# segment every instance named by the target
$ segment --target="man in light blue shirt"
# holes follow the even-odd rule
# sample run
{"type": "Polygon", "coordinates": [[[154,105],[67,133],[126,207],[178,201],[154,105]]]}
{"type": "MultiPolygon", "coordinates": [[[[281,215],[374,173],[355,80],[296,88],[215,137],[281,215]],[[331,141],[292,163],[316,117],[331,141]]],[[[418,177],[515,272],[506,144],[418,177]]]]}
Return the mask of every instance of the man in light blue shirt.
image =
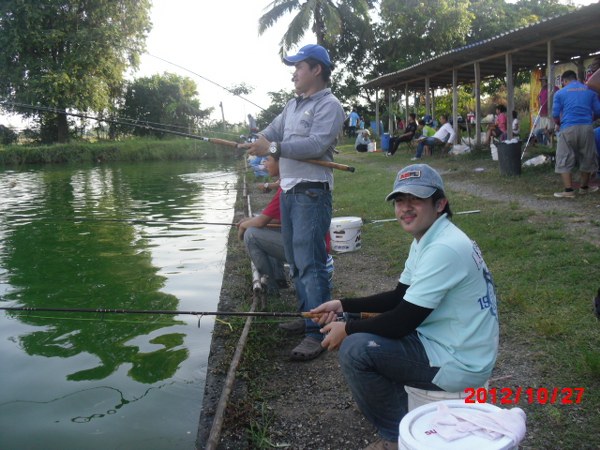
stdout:
{"type": "Polygon", "coordinates": [[[483,386],[490,376],[497,357],[499,338],[498,316],[494,282],[477,245],[450,221],[452,214],[440,175],[427,164],[413,164],[398,172],[392,192],[385,199],[394,201],[396,218],[403,229],[414,237],[404,269],[394,290],[366,297],[332,300],[311,311],[324,314],[318,323],[326,324],[321,330],[326,336],[322,344],[328,350],[339,349],[340,366],[359,407],[365,416],[378,430],[381,439],[366,449],[397,449],[399,423],[409,407],[404,386],[461,393],[466,388],[483,386]],[[379,314],[367,319],[344,322],[335,321],[336,314],[341,313],[371,312],[379,314]]]}

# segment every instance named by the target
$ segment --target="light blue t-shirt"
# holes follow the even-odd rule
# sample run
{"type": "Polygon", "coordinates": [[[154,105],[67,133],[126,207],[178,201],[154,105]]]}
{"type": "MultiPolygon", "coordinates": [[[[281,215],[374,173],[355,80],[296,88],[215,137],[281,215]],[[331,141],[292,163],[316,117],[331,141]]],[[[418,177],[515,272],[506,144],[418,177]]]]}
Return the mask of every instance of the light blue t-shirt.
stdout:
{"type": "Polygon", "coordinates": [[[404,297],[410,303],[434,310],[417,329],[432,367],[441,367],[432,383],[449,392],[459,392],[468,387],[480,387],[489,379],[497,357],[499,338],[499,330],[496,297],[492,277],[475,242],[473,242],[444,215],[438,219],[418,242],[414,240],[399,281],[409,286],[404,297]]]}

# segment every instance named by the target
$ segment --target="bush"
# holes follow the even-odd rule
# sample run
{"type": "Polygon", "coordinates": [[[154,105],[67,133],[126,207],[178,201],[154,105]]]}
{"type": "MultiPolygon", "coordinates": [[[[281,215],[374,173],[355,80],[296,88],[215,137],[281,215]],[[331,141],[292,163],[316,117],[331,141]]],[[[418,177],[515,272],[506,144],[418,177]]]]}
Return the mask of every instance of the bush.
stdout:
{"type": "Polygon", "coordinates": [[[9,145],[14,143],[17,142],[18,138],[18,134],[10,128],[3,125],[0,125],[0,143],[4,145],[9,145]]]}

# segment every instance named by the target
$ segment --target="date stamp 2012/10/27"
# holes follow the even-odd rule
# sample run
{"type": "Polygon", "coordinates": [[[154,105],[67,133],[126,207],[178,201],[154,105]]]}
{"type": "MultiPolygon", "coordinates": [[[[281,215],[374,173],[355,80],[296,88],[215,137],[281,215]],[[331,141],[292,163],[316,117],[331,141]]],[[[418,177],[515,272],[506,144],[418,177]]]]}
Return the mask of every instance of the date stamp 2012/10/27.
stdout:
{"type": "Polygon", "coordinates": [[[529,404],[560,404],[565,405],[576,404],[580,404],[582,400],[585,388],[579,387],[548,388],[542,387],[518,387],[514,388],[508,387],[487,389],[482,387],[480,388],[466,388],[464,391],[467,395],[464,401],[471,404],[478,403],[487,403],[505,405],[516,405],[523,401],[529,404]]]}

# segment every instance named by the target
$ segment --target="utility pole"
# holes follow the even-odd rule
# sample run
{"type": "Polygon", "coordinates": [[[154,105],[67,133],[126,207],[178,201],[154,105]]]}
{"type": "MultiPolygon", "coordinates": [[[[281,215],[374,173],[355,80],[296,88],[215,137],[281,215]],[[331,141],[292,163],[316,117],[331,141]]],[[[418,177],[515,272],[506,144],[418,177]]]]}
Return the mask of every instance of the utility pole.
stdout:
{"type": "Polygon", "coordinates": [[[224,114],[223,105],[221,101],[219,105],[220,106],[222,114],[222,117],[223,131],[226,131],[226,127],[224,114]]]}

